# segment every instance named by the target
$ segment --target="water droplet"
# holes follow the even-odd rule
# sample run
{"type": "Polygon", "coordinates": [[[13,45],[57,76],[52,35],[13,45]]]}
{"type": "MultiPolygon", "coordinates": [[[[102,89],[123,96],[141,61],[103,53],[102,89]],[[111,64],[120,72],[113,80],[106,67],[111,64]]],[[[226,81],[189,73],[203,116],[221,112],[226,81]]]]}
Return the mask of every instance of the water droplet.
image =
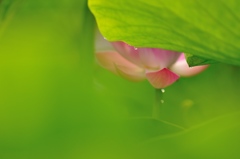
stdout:
{"type": "Polygon", "coordinates": [[[137,50],[139,48],[134,47],[134,50],[137,50]]]}
{"type": "Polygon", "coordinates": [[[165,93],[165,89],[161,89],[161,92],[164,93],[165,93]]]}
{"type": "Polygon", "coordinates": [[[159,101],[162,103],[164,103],[164,100],[159,101]]]}
{"type": "Polygon", "coordinates": [[[104,37],[105,40],[108,40],[106,39],[108,38],[104,37]]]}

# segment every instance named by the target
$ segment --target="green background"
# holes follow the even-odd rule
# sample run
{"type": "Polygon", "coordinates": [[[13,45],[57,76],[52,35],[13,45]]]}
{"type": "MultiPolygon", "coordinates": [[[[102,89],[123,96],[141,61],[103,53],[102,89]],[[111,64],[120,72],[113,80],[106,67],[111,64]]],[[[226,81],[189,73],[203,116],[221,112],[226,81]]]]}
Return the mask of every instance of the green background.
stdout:
{"type": "Polygon", "coordinates": [[[53,0],[49,1],[33,0],[23,1],[5,1],[1,4],[0,67],[0,159],[51,159],[55,158],[72,159],[156,159],[161,158],[166,159],[187,158],[192,159],[239,158],[239,134],[240,130],[239,93],[240,67],[221,63],[211,65],[206,71],[192,78],[181,78],[178,82],[167,88],[163,96],[164,102],[161,108],[161,121],[151,119],[152,107],[154,100],[154,90],[148,82],[132,83],[118,77],[103,69],[96,64],[94,57],[94,34],[96,27],[95,19],[88,9],[87,0],[53,0]]]}

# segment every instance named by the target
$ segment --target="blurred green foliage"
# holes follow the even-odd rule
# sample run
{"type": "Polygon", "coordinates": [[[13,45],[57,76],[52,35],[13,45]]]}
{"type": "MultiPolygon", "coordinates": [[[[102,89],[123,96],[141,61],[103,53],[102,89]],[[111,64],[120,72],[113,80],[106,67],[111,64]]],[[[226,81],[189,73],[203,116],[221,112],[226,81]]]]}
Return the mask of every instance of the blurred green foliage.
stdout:
{"type": "Polygon", "coordinates": [[[154,90],[147,81],[139,83],[131,83],[116,76],[99,67],[94,60],[94,39],[95,21],[88,9],[86,0],[53,0],[49,1],[33,0],[20,1],[14,10],[10,10],[13,16],[0,36],[0,159],[7,159],[87,159],[149,159],[161,158],[165,159],[188,158],[212,158],[239,158],[239,107],[238,102],[240,90],[239,82],[240,78],[240,68],[223,64],[212,65],[204,72],[196,77],[188,78],[183,78],[168,88],[164,94],[164,103],[161,108],[161,121],[155,120],[151,118],[154,95],[154,90]]]}

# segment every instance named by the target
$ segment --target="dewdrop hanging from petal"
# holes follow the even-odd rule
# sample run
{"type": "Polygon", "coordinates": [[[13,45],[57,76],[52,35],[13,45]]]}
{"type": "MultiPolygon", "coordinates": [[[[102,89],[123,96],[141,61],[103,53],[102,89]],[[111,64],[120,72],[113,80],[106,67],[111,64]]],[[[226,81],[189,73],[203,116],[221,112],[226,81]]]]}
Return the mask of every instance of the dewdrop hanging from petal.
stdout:
{"type": "Polygon", "coordinates": [[[192,67],[189,67],[187,63],[183,53],[172,51],[155,48],[136,48],[125,43],[119,41],[110,43],[100,36],[98,39],[101,43],[97,43],[97,48],[96,57],[98,61],[101,66],[118,75],[128,80],[133,81],[141,81],[147,79],[154,88],[159,89],[164,88],[172,84],[179,79],[180,75],[186,77],[195,75],[201,72],[208,67],[206,66],[208,65],[192,67]]]}

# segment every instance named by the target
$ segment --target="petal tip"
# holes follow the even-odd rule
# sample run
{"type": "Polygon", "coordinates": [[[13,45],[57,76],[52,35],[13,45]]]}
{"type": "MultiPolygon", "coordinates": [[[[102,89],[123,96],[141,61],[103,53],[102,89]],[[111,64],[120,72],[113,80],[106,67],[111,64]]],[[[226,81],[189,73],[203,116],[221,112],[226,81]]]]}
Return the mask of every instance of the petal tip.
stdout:
{"type": "Polygon", "coordinates": [[[155,72],[150,72],[146,73],[146,76],[151,85],[155,88],[159,89],[164,88],[172,84],[179,79],[179,76],[166,68],[163,68],[162,70],[155,72]]]}

